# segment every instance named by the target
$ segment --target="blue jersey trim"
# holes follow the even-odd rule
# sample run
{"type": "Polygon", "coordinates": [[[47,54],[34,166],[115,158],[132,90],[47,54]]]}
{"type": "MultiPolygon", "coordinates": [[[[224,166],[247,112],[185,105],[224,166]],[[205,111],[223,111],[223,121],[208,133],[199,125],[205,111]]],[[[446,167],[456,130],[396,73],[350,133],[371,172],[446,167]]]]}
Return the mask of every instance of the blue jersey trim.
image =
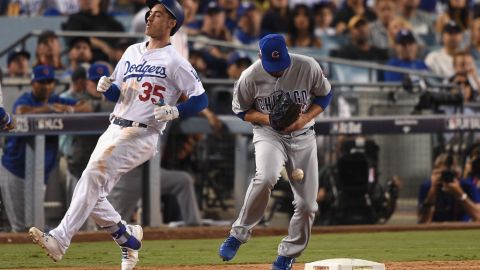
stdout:
{"type": "Polygon", "coordinates": [[[177,106],[179,113],[179,117],[183,118],[197,115],[199,113],[208,106],[208,97],[205,92],[200,95],[191,97],[186,101],[177,105],[177,106]]]}
{"type": "Polygon", "coordinates": [[[316,96],[314,100],[313,99],[313,103],[318,105],[323,108],[324,111],[327,108],[331,101],[333,95],[332,92],[333,92],[332,90],[325,96],[316,96]]]}

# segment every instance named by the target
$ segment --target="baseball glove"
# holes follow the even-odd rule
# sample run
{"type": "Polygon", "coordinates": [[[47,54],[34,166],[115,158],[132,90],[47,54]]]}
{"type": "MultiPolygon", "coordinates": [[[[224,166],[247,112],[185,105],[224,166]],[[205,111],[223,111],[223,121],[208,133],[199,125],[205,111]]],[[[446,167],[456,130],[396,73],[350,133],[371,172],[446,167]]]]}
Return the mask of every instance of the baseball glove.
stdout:
{"type": "Polygon", "coordinates": [[[297,120],[300,114],[301,110],[301,105],[294,102],[289,95],[283,93],[277,97],[273,108],[269,115],[270,126],[274,129],[278,131],[282,131],[293,123],[297,120]]]}

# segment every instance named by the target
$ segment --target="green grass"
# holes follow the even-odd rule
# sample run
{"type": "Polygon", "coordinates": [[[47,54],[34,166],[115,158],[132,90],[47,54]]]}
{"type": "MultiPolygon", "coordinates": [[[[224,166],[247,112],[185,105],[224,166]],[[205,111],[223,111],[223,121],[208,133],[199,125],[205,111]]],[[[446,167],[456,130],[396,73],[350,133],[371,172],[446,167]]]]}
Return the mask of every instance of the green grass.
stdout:
{"type": "MultiPolygon", "coordinates": [[[[388,233],[361,233],[314,235],[307,249],[298,261],[307,262],[330,258],[358,258],[382,262],[387,261],[442,260],[480,260],[480,230],[465,230],[459,231],[394,232],[388,233]]],[[[81,243],[73,243],[62,262],[53,264],[35,244],[8,244],[0,245],[0,268],[79,267],[112,266],[119,266],[120,252],[116,245],[112,242],[81,243]]],[[[141,262],[139,266],[219,264],[224,263],[218,258],[217,249],[223,239],[209,239],[207,240],[187,240],[145,241],[141,254],[141,262]]],[[[232,263],[269,263],[275,258],[277,246],[282,237],[253,237],[251,241],[242,247],[232,263]]]]}

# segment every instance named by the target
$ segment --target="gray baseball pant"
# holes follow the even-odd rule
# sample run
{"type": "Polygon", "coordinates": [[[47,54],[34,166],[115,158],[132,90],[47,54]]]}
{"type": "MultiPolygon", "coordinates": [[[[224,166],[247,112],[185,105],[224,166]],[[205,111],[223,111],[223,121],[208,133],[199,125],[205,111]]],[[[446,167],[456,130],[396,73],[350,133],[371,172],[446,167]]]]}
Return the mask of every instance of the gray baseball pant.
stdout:
{"type": "Polygon", "coordinates": [[[300,181],[290,181],[294,197],[294,213],[289,225],[288,236],[283,239],[278,247],[278,255],[289,257],[298,257],[307,246],[311,233],[311,229],[318,206],[316,202],[318,187],[318,175],[317,148],[314,131],[310,129],[299,131],[292,135],[283,135],[268,129],[260,127],[255,127],[253,141],[255,147],[256,165],[256,173],[247,190],[243,206],[237,219],[232,226],[230,234],[245,244],[251,236],[252,228],[262,219],[273,187],[279,178],[281,169],[285,165],[290,180],[293,169],[299,168],[304,171],[304,179],[300,181]]]}

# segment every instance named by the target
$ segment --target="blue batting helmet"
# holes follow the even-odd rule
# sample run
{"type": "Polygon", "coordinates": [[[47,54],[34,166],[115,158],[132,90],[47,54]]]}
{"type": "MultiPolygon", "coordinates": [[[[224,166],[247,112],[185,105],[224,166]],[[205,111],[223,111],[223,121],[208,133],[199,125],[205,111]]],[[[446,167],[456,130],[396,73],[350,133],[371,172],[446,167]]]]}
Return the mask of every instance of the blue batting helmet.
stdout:
{"type": "MultiPolygon", "coordinates": [[[[156,4],[160,4],[163,5],[168,12],[175,18],[176,22],[175,26],[171,31],[169,36],[173,36],[179,29],[182,25],[184,21],[184,12],[182,6],[175,0],[146,0],[146,4],[151,10],[156,4]]],[[[145,20],[146,22],[149,15],[149,12],[147,12],[145,16],[145,20]]]]}

